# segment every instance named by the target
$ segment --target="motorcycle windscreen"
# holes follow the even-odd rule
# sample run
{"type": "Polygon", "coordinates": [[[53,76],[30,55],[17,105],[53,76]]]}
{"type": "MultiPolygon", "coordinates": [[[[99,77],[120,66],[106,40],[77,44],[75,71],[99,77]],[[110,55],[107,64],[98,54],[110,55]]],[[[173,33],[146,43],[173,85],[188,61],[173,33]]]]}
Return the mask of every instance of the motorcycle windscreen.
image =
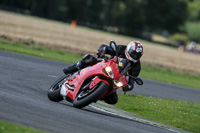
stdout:
{"type": "Polygon", "coordinates": [[[119,58],[118,63],[118,67],[120,74],[123,74],[121,75],[125,74],[130,70],[131,66],[130,62],[126,59],[122,58],[119,58]]]}

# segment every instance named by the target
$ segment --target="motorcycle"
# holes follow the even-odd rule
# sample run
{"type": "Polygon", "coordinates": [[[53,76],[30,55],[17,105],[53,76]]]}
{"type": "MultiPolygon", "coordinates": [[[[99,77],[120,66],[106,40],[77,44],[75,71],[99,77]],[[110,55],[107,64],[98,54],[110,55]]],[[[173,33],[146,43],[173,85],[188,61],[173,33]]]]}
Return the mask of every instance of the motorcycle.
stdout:
{"type": "MultiPolygon", "coordinates": [[[[112,93],[118,89],[127,85],[129,78],[130,77],[131,77],[135,80],[138,85],[142,85],[143,83],[142,79],[138,77],[134,77],[128,74],[128,70],[132,67],[130,63],[127,59],[119,58],[117,54],[116,56],[112,56],[108,58],[101,59],[101,61],[92,66],[87,67],[72,74],[64,75],[53,84],[51,86],[48,90],[47,97],[48,95],[49,100],[56,102],[59,102],[63,100],[66,100],[72,103],[74,107],[78,108],[82,108],[88,105],[93,102],[97,102],[97,101],[102,99],[112,93]]],[[[117,51],[117,47],[116,42],[112,41],[110,43],[110,47],[115,51],[117,51]]]]}

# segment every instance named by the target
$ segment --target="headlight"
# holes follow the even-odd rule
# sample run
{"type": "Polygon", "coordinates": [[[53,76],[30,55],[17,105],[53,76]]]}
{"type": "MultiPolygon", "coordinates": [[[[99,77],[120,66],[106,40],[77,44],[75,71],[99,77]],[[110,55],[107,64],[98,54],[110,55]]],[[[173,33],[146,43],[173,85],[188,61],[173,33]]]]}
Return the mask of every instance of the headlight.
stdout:
{"type": "Polygon", "coordinates": [[[122,82],[120,82],[116,80],[114,80],[114,84],[118,87],[122,87],[123,86],[122,82]]]}
{"type": "Polygon", "coordinates": [[[112,71],[111,67],[106,67],[105,69],[105,73],[113,79],[114,77],[114,75],[112,71]]]}

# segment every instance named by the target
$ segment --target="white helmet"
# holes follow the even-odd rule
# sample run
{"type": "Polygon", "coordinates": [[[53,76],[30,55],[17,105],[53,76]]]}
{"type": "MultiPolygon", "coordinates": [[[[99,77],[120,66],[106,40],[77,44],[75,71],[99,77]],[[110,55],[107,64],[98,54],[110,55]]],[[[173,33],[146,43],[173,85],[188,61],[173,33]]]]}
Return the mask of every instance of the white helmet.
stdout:
{"type": "Polygon", "coordinates": [[[131,41],[127,46],[127,47],[125,51],[126,58],[130,61],[134,62],[135,63],[140,59],[143,54],[144,49],[142,44],[138,41],[131,41]]]}

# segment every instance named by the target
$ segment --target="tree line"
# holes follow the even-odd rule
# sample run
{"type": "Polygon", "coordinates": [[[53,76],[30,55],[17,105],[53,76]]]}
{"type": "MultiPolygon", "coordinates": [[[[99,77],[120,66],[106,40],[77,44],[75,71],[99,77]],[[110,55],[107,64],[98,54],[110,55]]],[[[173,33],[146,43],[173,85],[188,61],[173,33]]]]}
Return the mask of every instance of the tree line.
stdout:
{"type": "Polygon", "coordinates": [[[119,33],[137,36],[142,36],[144,32],[157,32],[166,30],[171,33],[175,32],[180,31],[181,27],[189,18],[188,4],[189,0],[133,0],[0,0],[0,8],[5,9],[9,9],[15,11],[19,11],[23,13],[55,20],[66,22],[71,22],[72,20],[76,20],[77,24],[90,26],[96,28],[100,29],[104,29],[119,33]]]}

